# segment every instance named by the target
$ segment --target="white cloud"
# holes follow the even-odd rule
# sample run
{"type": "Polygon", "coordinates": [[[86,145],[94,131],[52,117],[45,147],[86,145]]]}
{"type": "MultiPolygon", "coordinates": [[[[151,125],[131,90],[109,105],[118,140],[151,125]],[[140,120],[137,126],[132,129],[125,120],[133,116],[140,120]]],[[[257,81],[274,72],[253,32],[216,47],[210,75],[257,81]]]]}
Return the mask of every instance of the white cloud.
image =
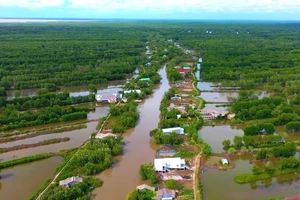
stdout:
{"type": "Polygon", "coordinates": [[[32,8],[50,7],[57,7],[62,6],[65,1],[66,0],[0,0],[0,7],[11,6],[17,7],[32,8]]]}
{"type": "Polygon", "coordinates": [[[178,12],[199,12],[203,11],[214,12],[286,12],[290,13],[295,12],[295,13],[300,12],[300,0],[0,0],[0,6],[13,6],[33,8],[61,6],[64,9],[76,8],[85,10],[87,9],[91,11],[106,13],[129,12],[134,12],[138,11],[166,13],[171,12],[175,13],[178,12]],[[66,2],[68,1],[69,7],[62,6],[66,2]]]}
{"type": "Polygon", "coordinates": [[[186,11],[210,11],[247,12],[273,12],[286,11],[284,12],[300,11],[300,0],[88,0],[84,1],[80,0],[69,0],[71,4],[71,7],[96,9],[103,12],[128,11],[128,12],[135,11],[152,11],[156,12],[173,11],[177,12],[186,11]]]}

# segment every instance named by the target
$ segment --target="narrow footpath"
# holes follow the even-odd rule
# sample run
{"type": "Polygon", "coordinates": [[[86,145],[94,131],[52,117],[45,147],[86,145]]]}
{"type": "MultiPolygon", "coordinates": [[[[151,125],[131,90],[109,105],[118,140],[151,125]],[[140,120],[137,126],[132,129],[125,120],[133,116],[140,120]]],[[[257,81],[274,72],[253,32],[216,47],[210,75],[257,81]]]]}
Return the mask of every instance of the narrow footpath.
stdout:
{"type": "MultiPolygon", "coordinates": [[[[72,156],[69,160],[70,161],[66,162],[62,169],[56,174],[51,182],[39,195],[36,199],[36,200],[40,200],[43,194],[48,190],[51,185],[55,183],[56,180],[64,169],[67,167],[70,162],[79,151],[80,149],[84,147],[88,144],[90,140],[87,141],[80,147],[78,149],[72,156]]],[[[110,114],[109,114],[99,130],[99,132],[101,132],[103,128],[104,125],[109,118],[110,116],[110,114]]],[[[119,104],[118,102],[117,106],[119,104]]]]}

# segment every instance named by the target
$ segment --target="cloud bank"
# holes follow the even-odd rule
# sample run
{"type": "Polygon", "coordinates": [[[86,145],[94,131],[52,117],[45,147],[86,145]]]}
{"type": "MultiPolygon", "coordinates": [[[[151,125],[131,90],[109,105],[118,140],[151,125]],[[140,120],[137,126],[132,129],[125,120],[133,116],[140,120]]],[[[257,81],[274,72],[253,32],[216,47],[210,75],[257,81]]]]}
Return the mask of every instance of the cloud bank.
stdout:
{"type": "Polygon", "coordinates": [[[206,12],[255,12],[268,13],[285,12],[289,13],[296,12],[300,12],[300,0],[0,0],[0,7],[10,7],[33,8],[57,7],[68,10],[69,9],[75,9],[92,10],[96,12],[110,13],[143,11],[144,12],[167,12],[180,13],[205,11],[206,12]]]}

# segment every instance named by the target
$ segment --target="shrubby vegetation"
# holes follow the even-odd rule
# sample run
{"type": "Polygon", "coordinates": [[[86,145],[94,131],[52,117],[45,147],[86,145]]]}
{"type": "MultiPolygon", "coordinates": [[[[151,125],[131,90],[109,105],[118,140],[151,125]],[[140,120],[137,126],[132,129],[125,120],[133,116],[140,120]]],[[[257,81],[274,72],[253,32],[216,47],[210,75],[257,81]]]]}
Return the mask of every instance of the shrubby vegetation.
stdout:
{"type": "Polygon", "coordinates": [[[115,133],[122,133],[127,129],[135,127],[136,123],[139,118],[139,114],[137,109],[137,105],[139,104],[133,102],[129,102],[124,104],[118,105],[110,105],[110,111],[111,117],[117,119],[117,123],[112,127],[112,132],[115,133]]]}
{"type": "Polygon", "coordinates": [[[0,131],[12,130],[12,129],[28,127],[45,124],[69,121],[81,119],[87,119],[87,112],[91,109],[87,108],[83,108],[77,107],[72,106],[67,108],[63,108],[57,105],[50,107],[46,108],[42,108],[35,112],[33,111],[21,112],[17,111],[13,105],[11,106],[7,106],[3,112],[3,116],[0,120],[1,128],[0,126],[0,131]]]}
{"type": "Polygon", "coordinates": [[[158,183],[158,178],[152,164],[150,162],[149,164],[145,164],[141,165],[139,172],[140,176],[141,176],[142,180],[150,180],[152,184],[154,184],[158,183]]]}
{"type": "Polygon", "coordinates": [[[74,184],[71,188],[55,185],[50,186],[49,190],[40,198],[43,200],[71,200],[75,199],[82,200],[90,200],[92,196],[91,191],[96,187],[101,187],[103,183],[101,180],[95,178],[87,177],[83,177],[83,182],[74,184]]]}
{"type": "Polygon", "coordinates": [[[121,138],[107,137],[100,140],[96,139],[92,139],[82,148],[74,155],[70,162],[57,179],[61,180],[76,175],[93,175],[99,173],[104,170],[110,167],[113,162],[112,157],[121,154],[123,151],[123,142],[121,138]]]}
{"type": "Polygon", "coordinates": [[[233,143],[229,140],[225,140],[222,142],[224,151],[225,150],[227,150],[231,147],[234,147],[239,150],[240,150],[242,146],[244,146],[249,149],[254,147],[255,148],[259,148],[270,147],[279,146],[284,144],[284,142],[281,136],[279,135],[263,135],[249,136],[243,135],[245,136],[235,136],[233,142],[233,143]]]}
{"type": "Polygon", "coordinates": [[[143,191],[136,189],[134,190],[129,193],[128,194],[126,200],[152,200],[155,195],[156,195],[155,192],[148,189],[143,190],[143,191]]]}
{"type": "Polygon", "coordinates": [[[290,158],[281,158],[277,164],[275,165],[267,163],[262,167],[258,167],[257,165],[253,165],[252,172],[252,174],[240,174],[234,177],[235,182],[242,184],[243,183],[247,183],[259,180],[271,178],[271,177],[280,175],[293,172],[298,172],[300,169],[300,160],[296,158],[292,157],[288,157],[290,158]]]}
{"type": "Polygon", "coordinates": [[[263,123],[265,124],[260,124],[252,125],[245,127],[244,131],[244,135],[251,136],[262,134],[273,134],[275,131],[275,126],[273,124],[269,123],[263,123]]]}
{"type": "Polygon", "coordinates": [[[70,93],[68,92],[52,93],[48,93],[48,91],[45,92],[47,93],[36,96],[16,98],[9,100],[4,99],[3,101],[0,101],[0,107],[5,110],[9,105],[11,107],[18,111],[23,111],[31,109],[36,109],[44,107],[51,107],[55,105],[61,106],[65,106],[69,105],[82,103],[93,102],[95,101],[95,96],[96,95],[92,94],[85,96],[70,97],[70,93]]]}
{"type": "Polygon", "coordinates": [[[20,159],[16,159],[4,162],[0,162],[0,169],[2,169],[10,167],[17,165],[22,164],[33,162],[39,160],[45,159],[50,157],[54,155],[50,153],[43,153],[45,154],[40,154],[32,156],[19,158],[20,159]]]}
{"type": "Polygon", "coordinates": [[[154,138],[156,143],[159,144],[170,144],[174,145],[179,144],[182,142],[179,136],[176,132],[173,132],[169,134],[164,134],[161,129],[157,129],[159,128],[150,131],[150,136],[154,138]]]}
{"type": "Polygon", "coordinates": [[[175,190],[179,190],[183,188],[182,187],[176,180],[170,179],[168,180],[166,180],[165,183],[165,187],[169,189],[175,190]]]}

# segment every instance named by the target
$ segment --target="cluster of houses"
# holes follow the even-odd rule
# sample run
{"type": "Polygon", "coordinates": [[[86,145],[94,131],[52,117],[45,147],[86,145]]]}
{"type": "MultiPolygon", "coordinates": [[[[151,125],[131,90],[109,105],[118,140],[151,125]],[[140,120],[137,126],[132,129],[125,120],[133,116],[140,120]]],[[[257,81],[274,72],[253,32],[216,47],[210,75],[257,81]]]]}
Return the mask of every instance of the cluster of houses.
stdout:
{"type": "MultiPolygon", "coordinates": [[[[123,95],[122,93],[116,93],[117,94],[106,95],[102,95],[98,94],[97,93],[95,97],[97,102],[100,103],[116,103],[121,100],[124,100],[123,95]]],[[[125,94],[132,93],[136,93],[140,94],[141,92],[142,91],[138,89],[136,90],[127,90],[123,92],[125,94]]],[[[148,78],[144,78],[143,80],[148,80],[148,78]]]]}
{"type": "Polygon", "coordinates": [[[235,114],[228,114],[228,111],[219,112],[215,110],[209,109],[208,110],[204,109],[200,111],[204,120],[210,120],[217,119],[218,116],[223,117],[225,117],[227,114],[227,119],[232,120],[235,116],[235,114]]]}
{"type": "Polygon", "coordinates": [[[204,120],[205,118],[206,120],[211,119],[216,119],[218,116],[225,117],[225,116],[228,112],[227,111],[221,112],[219,112],[215,110],[210,109],[208,110],[203,109],[203,110],[200,111],[204,120]]]}
{"type": "MultiPolygon", "coordinates": [[[[181,157],[177,157],[173,158],[160,158],[154,159],[154,168],[156,172],[160,172],[164,173],[168,172],[172,170],[182,170],[189,169],[189,166],[187,166],[185,160],[180,158],[181,157]]],[[[176,195],[176,191],[170,189],[164,188],[156,191],[156,196],[152,199],[159,200],[171,200],[175,199],[176,195]]],[[[155,188],[145,184],[139,186],[137,186],[137,189],[141,191],[145,191],[147,189],[153,191],[155,191],[155,188]]],[[[178,180],[182,180],[184,179],[180,176],[178,176],[178,180]]],[[[176,177],[175,178],[177,181],[176,177]]]]}
{"type": "MultiPolygon", "coordinates": [[[[156,197],[152,199],[159,200],[172,200],[174,199],[176,195],[176,191],[174,190],[172,190],[164,188],[163,189],[156,191],[156,197]]],[[[147,185],[146,184],[142,184],[144,185],[137,186],[137,189],[141,191],[145,191],[147,189],[153,191],[155,191],[155,188],[147,185]]]]}

